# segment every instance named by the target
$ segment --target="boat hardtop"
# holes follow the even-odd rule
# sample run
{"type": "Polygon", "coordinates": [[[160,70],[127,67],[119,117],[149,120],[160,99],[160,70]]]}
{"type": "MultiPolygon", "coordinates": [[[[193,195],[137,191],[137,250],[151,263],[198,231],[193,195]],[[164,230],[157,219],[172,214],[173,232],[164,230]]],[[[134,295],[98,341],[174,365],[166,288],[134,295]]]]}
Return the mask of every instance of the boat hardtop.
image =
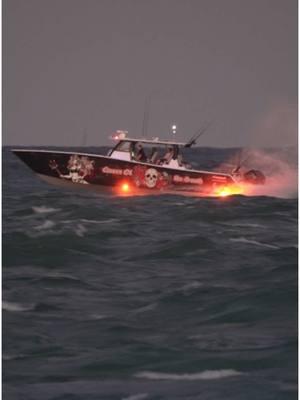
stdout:
{"type": "Polygon", "coordinates": [[[145,138],[135,138],[127,137],[125,132],[121,131],[117,131],[118,133],[111,138],[118,143],[108,152],[108,156],[114,159],[129,161],[137,161],[143,163],[148,163],[156,165],[163,165],[175,169],[191,169],[191,165],[185,162],[182,155],[181,150],[182,147],[189,147],[189,142],[179,142],[172,140],[162,140],[157,137],[151,139],[145,138]],[[143,145],[152,145],[151,154],[146,155],[143,145]],[[168,148],[165,154],[159,157],[159,151],[157,147],[164,147],[168,148]]]}

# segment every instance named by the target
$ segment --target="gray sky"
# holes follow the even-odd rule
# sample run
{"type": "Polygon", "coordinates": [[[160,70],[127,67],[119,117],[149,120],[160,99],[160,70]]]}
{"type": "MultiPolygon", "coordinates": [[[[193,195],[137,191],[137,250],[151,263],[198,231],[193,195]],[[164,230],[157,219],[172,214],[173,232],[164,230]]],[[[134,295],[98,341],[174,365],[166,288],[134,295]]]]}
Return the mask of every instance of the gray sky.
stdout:
{"type": "Polygon", "coordinates": [[[297,0],[3,0],[3,144],[44,145],[81,145],[85,129],[89,145],[109,144],[108,136],[116,129],[128,130],[132,136],[141,136],[145,97],[151,94],[149,125],[149,136],[169,137],[169,124],[178,123],[177,139],[187,139],[207,120],[213,120],[214,124],[198,144],[213,146],[254,146],[295,144],[297,140],[298,94],[298,54],[297,0]]]}

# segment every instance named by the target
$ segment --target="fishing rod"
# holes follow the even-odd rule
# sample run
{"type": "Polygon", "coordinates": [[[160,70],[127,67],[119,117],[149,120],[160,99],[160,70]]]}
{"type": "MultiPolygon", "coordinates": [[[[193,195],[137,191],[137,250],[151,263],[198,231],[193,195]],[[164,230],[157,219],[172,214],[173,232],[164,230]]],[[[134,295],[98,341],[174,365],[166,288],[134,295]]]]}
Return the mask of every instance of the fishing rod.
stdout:
{"type": "Polygon", "coordinates": [[[207,130],[212,124],[212,121],[211,121],[209,122],[208,122],[198,130],[196,132],[192,137],[185,145],[184,147],[189,148],[196,144],[196,142],[207,130]]]}

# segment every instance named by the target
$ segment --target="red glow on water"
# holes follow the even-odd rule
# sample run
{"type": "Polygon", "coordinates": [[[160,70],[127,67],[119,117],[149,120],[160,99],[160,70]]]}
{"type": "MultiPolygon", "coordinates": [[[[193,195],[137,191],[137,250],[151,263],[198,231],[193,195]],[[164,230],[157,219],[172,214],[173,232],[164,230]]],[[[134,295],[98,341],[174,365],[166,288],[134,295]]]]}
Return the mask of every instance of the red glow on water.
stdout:
{"type": "Polygon", "coordinates": [[[234,195],[238,195],[245,194],[245,192],[244,188],[240,185],[227,185],[225,186],[221,186],[217,188],[214,190],[212,195],[218,197],[226,197],[234,195]]]}

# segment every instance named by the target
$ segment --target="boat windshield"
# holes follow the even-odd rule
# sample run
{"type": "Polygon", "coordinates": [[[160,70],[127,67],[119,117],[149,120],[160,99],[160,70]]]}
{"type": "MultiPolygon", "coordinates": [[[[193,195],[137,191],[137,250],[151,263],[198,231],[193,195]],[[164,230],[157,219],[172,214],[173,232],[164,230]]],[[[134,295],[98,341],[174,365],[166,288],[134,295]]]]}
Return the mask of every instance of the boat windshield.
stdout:
{"type": "Polygon", "coordinates": [[[160,165],[169,166],[175,168],[185,169],[190,167],[183,159],[182,154],[178,145],[174,144],[164,144],[152,142],[145,142],[131,141],[123,140],[118,143],[111,153],[111,158],[126,159],[136,161],[144,163],[149,163],[155,165],[160,165]]]}
{"type": "Polygon", "coordinates": [[[120,151],[126,152],[130,152],[131,148],[131,142],[127,141],[121,141],[115,148],[115,150],[120,151]]]}

